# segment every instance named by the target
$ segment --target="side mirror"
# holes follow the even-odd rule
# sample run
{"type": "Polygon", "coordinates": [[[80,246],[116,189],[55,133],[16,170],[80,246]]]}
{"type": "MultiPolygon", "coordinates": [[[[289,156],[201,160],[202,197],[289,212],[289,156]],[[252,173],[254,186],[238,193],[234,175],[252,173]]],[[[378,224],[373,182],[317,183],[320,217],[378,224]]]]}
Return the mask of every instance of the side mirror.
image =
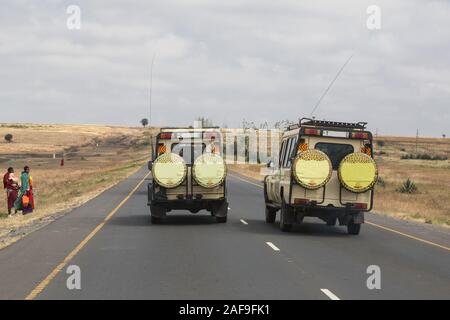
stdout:
{"type": "Polygon", "coordinates": [[[271,161],[270,160],[267,164],[267,168],[273,168],[274,166],[273,162],[271,161]]]}
{"type": "Polygon", "coordinates": [[[148,168],[151,172],[152,168],[153,162],[150,160],[148,163],[148,168]]]}

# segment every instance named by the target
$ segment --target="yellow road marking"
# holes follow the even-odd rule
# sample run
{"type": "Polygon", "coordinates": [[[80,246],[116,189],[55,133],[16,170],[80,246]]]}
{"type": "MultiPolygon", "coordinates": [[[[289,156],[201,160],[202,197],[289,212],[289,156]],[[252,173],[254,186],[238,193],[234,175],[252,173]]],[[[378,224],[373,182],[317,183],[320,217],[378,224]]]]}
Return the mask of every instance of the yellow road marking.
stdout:
{"type": "Polygon", "coordinates": [[[365,223],[373,226],[379,228],[404,236],[408,238],[428,244],[434,246],[441,248],[445,250],[450,251],[450,248],[443,245],[442,245],[426,240],[407,234],[400,231],[383,226],[372,222],[366,221],[365,223]]]}
{"type": "MultiPolygon", "coordinates": [[[[436,243],[407,234],[397,230],[380,225],[377,224],[372,222],[366,221],[365,223],[378,228],[398,234],[411,239],[437,247],[438,247],[445,250],[450,251],[450,248],[436,243]]],[[[253,185],[262,188],[264,187],[262,186],[237,176],[231,175],[232,177],[242,181],[253,185]]]]}
{"type": "Polygon", "coordinates": [[[65,258],[60,264],[56,266],[52,272],[31,291],[25,298],[25,300],[32,300],[36,298],[50,283],[54,279],[58,273],[62,271],[65,267],[83,248],[103,227],[117,212],[131,197],[139,188],[143,183],[150,173],[148,173],[136,186],[121,202],[117,207],[110,212],[104,220],[91,231],[91,233],[82,240],[65,258]]]}

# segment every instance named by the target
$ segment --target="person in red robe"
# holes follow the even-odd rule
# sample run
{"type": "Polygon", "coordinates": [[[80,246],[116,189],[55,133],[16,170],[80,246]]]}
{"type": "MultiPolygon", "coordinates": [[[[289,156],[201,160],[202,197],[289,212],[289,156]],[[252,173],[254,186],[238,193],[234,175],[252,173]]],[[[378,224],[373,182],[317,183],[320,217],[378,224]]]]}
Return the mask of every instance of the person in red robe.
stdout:
{"type": "Polygon", "coordinates": [[[18,180],[14,175],[14,168],[10,167],[7,172],[4,176],[3,179],[4,189],[6,189],[7,196],[7,200],[8,214],[11,215],[14,204],[18,196],[19,185],[18,180]]]}

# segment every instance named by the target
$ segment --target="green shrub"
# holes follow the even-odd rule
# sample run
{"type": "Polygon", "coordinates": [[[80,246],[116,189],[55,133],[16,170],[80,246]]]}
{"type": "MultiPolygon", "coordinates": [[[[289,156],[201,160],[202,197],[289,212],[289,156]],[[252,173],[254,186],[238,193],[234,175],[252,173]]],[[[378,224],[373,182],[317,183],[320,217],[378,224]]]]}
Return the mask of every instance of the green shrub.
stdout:
{"type": "Polygon", "coordinates": [[[11,143],[13,139],[13,135],[11,134],[6,134],[4,137],[5,140],[9,143],[11,143]]]}
{"type": "Polygon", "coordinates": [[[445,156],[433,156],[429,154],[425,153],[421,154],[405,154],[401,156],[401,159],[404,160],[412,159],[421,160],[429,160],[438,161],[447,160],[449,159],[445,156]]]}
{"type": "Polygon", "coordinates": [[[397,190],[397,191],[401,193],[414,194],[418,192],[418,189],[415,183],[408,178],[397,190]]]}

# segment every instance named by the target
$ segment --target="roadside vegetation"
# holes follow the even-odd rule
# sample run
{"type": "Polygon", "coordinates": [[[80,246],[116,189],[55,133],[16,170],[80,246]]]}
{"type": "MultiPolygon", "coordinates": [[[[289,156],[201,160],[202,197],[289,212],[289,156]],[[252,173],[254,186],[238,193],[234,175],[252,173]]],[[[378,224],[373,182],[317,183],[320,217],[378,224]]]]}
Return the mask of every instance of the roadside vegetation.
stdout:
{"type": "Polygon", "coordinates": [[[413,182],[408,178],[405,182],[403,182],[399,188],[396,190],[401,193],[414,194],[418,192],[418,189],[415,183],[413,182]]]}
{"type": "Polygon", "coordinates": [[[6,204],[6,194],[0,198],[0,248],[9,241],[8,234],[16,234],[21,228],[51,218],[54,214],[69,210],[89,200],[135,172],[146,163],[150,154],[150,130],[141,128],[129,128],[98,126],[23,125],[0,125],[0,135],[10,131],[14,136],[15,143],[0,142],[0,162],[3,174],[9,166],[14,167],[18,176],[25,165],[29,165],[34,182],[36,209],[34,213],[24,216],[19,214],[8,219],[6,204]],[[64,158],[64,166],[61,166],[61,158],[64,158]]]}

